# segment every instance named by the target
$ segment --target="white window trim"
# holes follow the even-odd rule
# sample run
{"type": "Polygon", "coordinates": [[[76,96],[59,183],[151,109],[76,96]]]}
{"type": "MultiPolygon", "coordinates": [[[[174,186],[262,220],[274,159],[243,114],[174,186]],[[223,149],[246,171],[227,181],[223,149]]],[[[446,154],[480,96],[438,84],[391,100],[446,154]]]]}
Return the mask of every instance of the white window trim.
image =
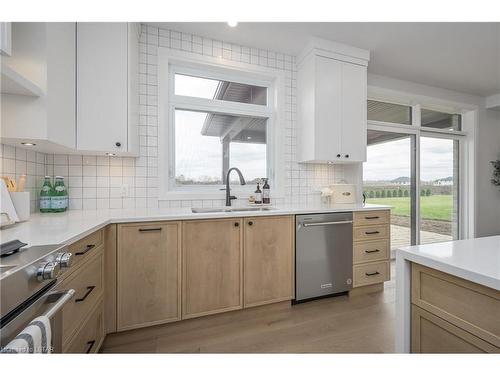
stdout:
{"type": "MultiPolygon", "coordinates": [[[[367,129],[398,132],[416,135],[416,144],[419,149],[420,136],[426,134],[438,137],[459,139],[459,161],[460,165],[459,184],[459,239],[475,238],[476,177],[475,158],[476,132],[478,121],[478,113],[479,107],[475,104],[456,102],[428,96],[409,93],[370,85],[368,89],[368,100],[380,101],[412,106],[412,125],[407,125],[376,121],[368,121],[367,129]],[[420,111],[415,110],[422,108],[449,113],[460,113],[462,117],[462,131],[437,129],[420,126],[420,111]]],[[[417,217],[416,228],[417,244],[420,239],[420,209],[417,201],[416,213],[417,217]]],[[[416,160],[416,196],[420,197],[419,175],[420,169],[419,160],[416,160]]],[[[417,150],[417,155],[421,152],[417,150]]]]}
{"type": "MultiPolygon", "coordinates": [[[[171,67],[177,72],[191,73],[200,72],[209,72],[209,76],[269,87],[268,98],[271,110],[264,110],[263,106],[238,103],[226,102],[218,110],[226,113],[243,114],[269,117],[268,124],[268,137],[269,137],[267,158],[271,171],[271,198],[283,198],[285,181],[284,153],[285,101],[285,76],[284,72],[273,69],[240,62],[231,61],[179,51],[175,51],[162,47],[158,47],[158,151],[159,183],[159,200],[184,200],[225,199],[225,192],[216,190],[220,187],[191,187],[180,190],[173,190],[169,183],[169,169],[174,156],[172,129],[175,106],[180,106],[184,109],[200,109],[204,108],[216,111],[215,101],[210,99],[177,96],[174,105],[171,100],[173,93],[173,78],[171,67]]],[[[255,190],[255,186],[231,186],[232,194],[243,200],[255,190]]]]}

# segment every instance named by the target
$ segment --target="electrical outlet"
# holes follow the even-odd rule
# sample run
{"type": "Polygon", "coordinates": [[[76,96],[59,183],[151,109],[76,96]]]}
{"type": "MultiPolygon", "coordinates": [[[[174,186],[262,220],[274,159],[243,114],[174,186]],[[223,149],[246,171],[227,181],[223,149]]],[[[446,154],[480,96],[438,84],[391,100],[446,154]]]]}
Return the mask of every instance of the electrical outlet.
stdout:
{"type": "Polygon", "coordinates": [[[121,185],[121,197],[128,197],[130,194],[130,186],[127,184],[123,184],[125,185],[121,185]]]}

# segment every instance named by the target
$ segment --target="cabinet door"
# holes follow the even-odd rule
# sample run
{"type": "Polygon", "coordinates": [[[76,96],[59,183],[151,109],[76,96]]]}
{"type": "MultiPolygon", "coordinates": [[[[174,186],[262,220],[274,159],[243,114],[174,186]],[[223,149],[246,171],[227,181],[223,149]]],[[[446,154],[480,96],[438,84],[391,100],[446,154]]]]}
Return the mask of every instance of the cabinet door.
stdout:
{"type": "Polygon", "coordinates": [[[118,226],[117,264],[117,331],[173,321],[180,319],[180,223],[173,222],[171,223],[125,224],[118,226]]]}
{"type": "Polygon", "coordinates": [[[293,299],[293,279],[294,229],[292,217],[263,217],[261,218],[248,218],[244,220],[245,235],[244,258],[244,306],[249,307],[293,299]]]}
{"type": "Polygon", "coordinates": [[[77,23],[77,148],[83,150],[109,152],[127,151],[127,133],[128,115],[127,108],[128,98],[127,94],[128,84],[128,23],[77,23]]]}
{"type": "Polygon", "coordinates": [[[183,253],[183,275],[182,312],[183,318],[189,318],[238,309],[242,309],[242,221],[238,219],[229,219],[227,220],[212,220],[190,221],[183,222],[183,239],[182,243],[183,253]]]}
{"type": "Polygon", "coordinates": [[[342,150],[341,152],[343,161],[360,162],[366,161],[367,129],[367,72],[366,67],[348,63],[342,63],[342,150]]]}
{"type": "Polygon", "coordinates": [[[339,160],[341,152],[342,120],[341,110],[342,94],[341,90],[342,80],[342,63],[336,60],[317,55],[315,67],[315,80],[316,84],[315,95],[315,143],[316,147],[315,154],[315,159],[319,161],[324,161],[339,160]]]}

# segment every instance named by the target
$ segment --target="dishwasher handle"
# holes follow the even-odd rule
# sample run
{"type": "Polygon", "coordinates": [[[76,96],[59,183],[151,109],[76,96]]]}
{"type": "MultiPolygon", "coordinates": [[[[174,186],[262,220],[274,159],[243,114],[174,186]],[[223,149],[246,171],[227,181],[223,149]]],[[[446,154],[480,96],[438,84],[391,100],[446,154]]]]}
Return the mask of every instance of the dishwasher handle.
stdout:
{"type": "Polygon", "coordinates": [[[305,227],[317,226],[332,225],[338,225],[351,224],[354,222],[351,220],[347,220],[343,221],[334,221],[324,222],[306,223],[301,224],[305,227]]]}

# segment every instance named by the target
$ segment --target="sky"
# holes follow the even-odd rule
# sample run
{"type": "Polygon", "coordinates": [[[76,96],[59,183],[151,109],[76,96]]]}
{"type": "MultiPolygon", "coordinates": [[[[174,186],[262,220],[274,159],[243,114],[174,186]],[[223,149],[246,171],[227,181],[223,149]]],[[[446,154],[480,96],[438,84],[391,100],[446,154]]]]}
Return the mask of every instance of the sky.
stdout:
{"type": "MultiPolygon", "coordinates": [[[[399,140],[368,146],[367,153],[367,161],[364,165],[363,170],[363,176],[364,180],[390,180],[399,177],[410,177],[410,138],[404,138],[399,140]]],[[[430,181],[451,176],[453,176],[453,140],[425,137],[421,137],[421,170],[420,172],[422,181],[430,181]]]]}

